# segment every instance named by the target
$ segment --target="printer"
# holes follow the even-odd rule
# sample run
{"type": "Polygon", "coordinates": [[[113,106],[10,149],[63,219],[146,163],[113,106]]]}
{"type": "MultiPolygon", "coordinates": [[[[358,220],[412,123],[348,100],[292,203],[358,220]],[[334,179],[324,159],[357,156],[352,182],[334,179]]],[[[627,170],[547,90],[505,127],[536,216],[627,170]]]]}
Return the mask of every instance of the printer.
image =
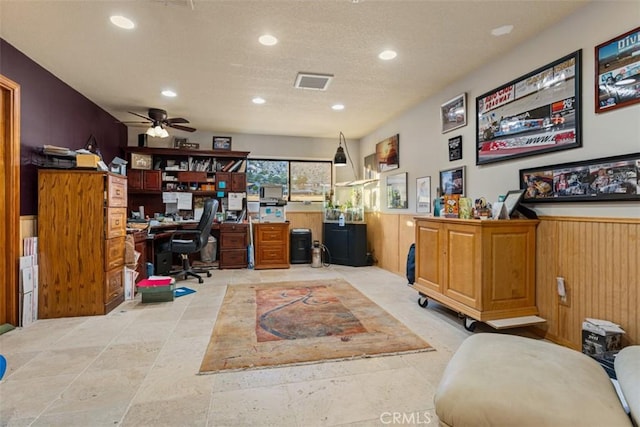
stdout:
{"type": "Polygon", "coordinates": [[[275,185],[267,184],[265,185],[261,185],[259,191],[260,196],[259,201],[260,205],[259,210],[259,222],[286,222],[286,206],[287,202],[283,195],[283,185],[275,185]]]}

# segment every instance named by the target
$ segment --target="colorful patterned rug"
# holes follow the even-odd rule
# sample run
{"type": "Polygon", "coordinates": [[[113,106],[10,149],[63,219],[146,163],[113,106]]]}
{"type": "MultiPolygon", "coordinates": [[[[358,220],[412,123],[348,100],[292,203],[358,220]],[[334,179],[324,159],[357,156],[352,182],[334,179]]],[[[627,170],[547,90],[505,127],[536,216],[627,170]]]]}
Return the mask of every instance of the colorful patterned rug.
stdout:
{"type": "Polygon", "coordinates": [[[431,346],[345,281],[338,279],[297,282],[286,282],[228,286],[209,344],[201,365],[200,373],[239,370],[340,360],[432,350],[431,346]]]}

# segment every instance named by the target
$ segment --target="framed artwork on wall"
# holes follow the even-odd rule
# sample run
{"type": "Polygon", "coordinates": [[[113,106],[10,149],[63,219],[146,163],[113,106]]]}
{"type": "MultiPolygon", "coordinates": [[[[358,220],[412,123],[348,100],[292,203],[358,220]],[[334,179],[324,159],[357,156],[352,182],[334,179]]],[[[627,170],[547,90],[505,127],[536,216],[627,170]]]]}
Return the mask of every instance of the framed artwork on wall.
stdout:
{"type": "Polygon", "coordinates": [[[446,195],[458,195],[462,197],[465,195],[465,176],[466,166],[454,168],[440,171],[440,188],[443,196],[446,195]]]}
{"type": "Polygon", "coordinates": [[[416,209],[417,213],[431,213],[431,179],[430,175],[425,177],[417,178],[416,181],[416,209]]]}
{"type": "Polygon", "coordinates": [[[519,170],[520,188],[525,191],[522,202],[525,203],[584,201],[640,201],[640,153],[608,157],[589,160],[523,169],[519,170]]]}
{"type": "Polygon", "coordinates": [[[448,140],[449,156],[449,161],[453,161],[462,159],[462,136],[460,135],[455,137],[448,140]]]}
{"type": "Polygon", "coordinates": [[[387,176],[387,208],[392,209],[404,209],[408,208],[407,191],[407,172],[387,176]]]}
{"type": "Polygon", "coordinates": [[[634,29],[595,47],[595,112],[600,113],[630,105],[640,103],[640,26],[634,29]]]}
{"type": "Polygon", "coordinates": [[[581,51],[579,50],[488,92],[476,98],[476,164],[479,165],[555,151],[582,147],[581,122],[581,51]]]}
{"type": "Polygon", "coordinates": [[[455,129],[465,126],[467,123],[466,100],[466,93],[463,93],[441,105],[440,109],[441,123],[441,127],[442,133],[446,133],[455,129]]]}
{"type": "Polygon", "coordinates": [[[216,150],[227,150],[227,151],[231,150],[231,143],[232,139],[231,137],[227,137],[213,136],[213,149],[216,150]]]}
{"type": "Polygon", "coordinates": [[[376,157],[378,164],[378,172],[383,172],[399,168],[399,134],[396,134],[377,143],[376,146],[376,157]]]}

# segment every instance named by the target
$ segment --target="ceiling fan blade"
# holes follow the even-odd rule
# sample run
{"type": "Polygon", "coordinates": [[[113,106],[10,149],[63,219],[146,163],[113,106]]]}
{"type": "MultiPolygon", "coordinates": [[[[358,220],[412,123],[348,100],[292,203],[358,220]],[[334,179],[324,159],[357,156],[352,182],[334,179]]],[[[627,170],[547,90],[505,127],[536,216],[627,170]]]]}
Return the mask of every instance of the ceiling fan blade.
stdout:
{"type": "Polygon", "coordinates": [[[177,129],[189,132],[194,132],[197,130],[194,128],[180,125],[176,125],[169,123],[168,122],[167,126],[177,129]]]}
{"type": "Polygon", "coordinates": [[[145,119],[149,121],[149,122],[153,122],[154,121],[150,118],[146,116],[133,112],[129,111],[129,113],[145,119]]]}
{"type": "Polygon", "coordinates": [[[172,124],[176,123],[183,124],[189,123],[190,122],[186,119],[182,118],[170,118],[165,121],[168,124],[172,124]]]}

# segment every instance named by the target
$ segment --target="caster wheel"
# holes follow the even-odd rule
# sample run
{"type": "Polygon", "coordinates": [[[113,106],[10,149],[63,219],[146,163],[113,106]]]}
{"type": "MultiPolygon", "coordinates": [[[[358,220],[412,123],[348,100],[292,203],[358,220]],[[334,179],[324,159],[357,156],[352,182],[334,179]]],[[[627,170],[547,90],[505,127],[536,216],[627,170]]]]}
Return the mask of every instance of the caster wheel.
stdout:
{"type": "Polygon", "coordinates": [[[202,284],[203,283],[203,279],[199,278],[199,283],[202,284]]]}
{"type": "Polygon", "coordinates": [[[473,319],[467,318],[469,317],[464,317],[463,321],[463,325],[466,330],[473,333],[477,325],[477,321],[473,319]]]}
{"type": "Polygon", "coordinates": [[[428,298],[425,296],[423,295],[418,298],[418,303],[420,307],[425,308],[428,306],[428,298]]]}
{"type": "Polygon", "coordinates": [[[210,271],[207,271],[206,275],[207,273],[207,277],[211,277],[212,275],[210,271]]]}

